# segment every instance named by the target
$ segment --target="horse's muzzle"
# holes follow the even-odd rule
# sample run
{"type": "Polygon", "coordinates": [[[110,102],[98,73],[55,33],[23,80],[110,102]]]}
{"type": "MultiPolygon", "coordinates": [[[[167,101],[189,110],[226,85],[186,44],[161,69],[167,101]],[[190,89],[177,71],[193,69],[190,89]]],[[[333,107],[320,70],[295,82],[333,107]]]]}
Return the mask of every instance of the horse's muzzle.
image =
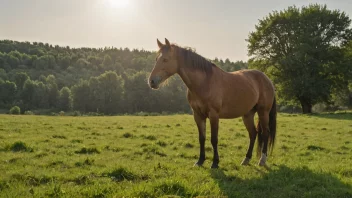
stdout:
{"type": "Polygon", "coordinates": [[[154,81],[156,80],[151,79],[149,82],[150,87],[153,89],[157,89],[158,88],[158,84],[154,81]]]}
{"type": "Polygon", "coordinates": [[[161,79],[159,76],[153,76],[155,77],[151,77],[149,80],[149,86],[153,89],[158,89],[161,79]]]}

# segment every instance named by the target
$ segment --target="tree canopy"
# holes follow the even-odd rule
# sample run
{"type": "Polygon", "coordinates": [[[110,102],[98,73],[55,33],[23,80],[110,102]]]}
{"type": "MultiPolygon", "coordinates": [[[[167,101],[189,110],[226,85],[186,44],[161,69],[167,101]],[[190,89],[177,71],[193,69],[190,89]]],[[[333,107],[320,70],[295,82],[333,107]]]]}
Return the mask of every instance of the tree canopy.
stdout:
{"type": "Polygon", "coordinates": [[[259,21],[255,27],[255,31],[251,32],[247,40],[248,44],[248,51],[251,58],[249,61],[250,68],[257,68],[267,73],[275,83],[281,102],[300,102],[304,113],[310,113],[313,105],[319,102],[329,102],[334,93],[348,89],[348,80],[351,79],[351,62],[346,57],[350,52],[351,48],[352,31],[350,26],[351,20],[345,13],[338,10],[330,10],[324,5],[313,4],[300,8],[293,6],[281,11],[274,11],[259,21]]]}

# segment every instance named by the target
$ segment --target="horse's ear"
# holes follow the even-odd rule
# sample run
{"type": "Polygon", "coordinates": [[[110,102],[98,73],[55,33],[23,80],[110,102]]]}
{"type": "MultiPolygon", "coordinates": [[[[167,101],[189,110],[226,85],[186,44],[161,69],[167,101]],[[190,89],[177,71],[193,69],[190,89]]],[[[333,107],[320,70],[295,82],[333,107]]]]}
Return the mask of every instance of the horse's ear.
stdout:
{"type": "Polygon", "coordinates": [[[165,44],[169,47],[170,47],[170,43],[166,37],[165,39],[165,44]]]}
{"type": "Polygon", "coordinates": [[[157,38],[157,43],[159,48],[162,48],[163,46],[163,45],[157,38]]]}

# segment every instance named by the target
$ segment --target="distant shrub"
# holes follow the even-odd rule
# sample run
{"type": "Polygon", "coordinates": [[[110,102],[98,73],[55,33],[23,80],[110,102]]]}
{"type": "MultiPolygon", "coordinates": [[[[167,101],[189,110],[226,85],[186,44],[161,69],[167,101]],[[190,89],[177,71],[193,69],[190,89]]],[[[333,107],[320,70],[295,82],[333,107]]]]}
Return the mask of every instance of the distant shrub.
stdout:
{"type": "Polygon", "coordinates": [[[81,113],[78,111],[74,111],[73,114],[73,116],[81,116],[81,113]]]}
{"type": "Polygon", "coordinates": [[[133,137],[133,134],[126,132],[128,133],[124,133],[123,136],[125,138],[129,138],[133,137]]]}
{"type": "MultiPolygon", "coordinates": [[[[71,181],[78,185],[82,185],[91,184],[92,182],[90,181],[90,177],[85,175],[81,176],[79,176],[76,178],[72,180],[71,181]]],[[[100,194],[96,196],[95,194],[93,197],[104,197],[100,195],[100,194]]]]}
{"type": "Polygon", "coordinates": [[[12,107],[10,110],[10,114],[17,115],[21,114],[20,113],[20,107],[16,106],[12,107]]]}
{"type": "Polygon", "coordinates": [[[104,114],[102,113],[94,112],[90,112],[86,114],[89,116],[104,116],[104,114]]]}
{"type": "Polygon", "coordinates": [[[135,174],[126,169],[126,168],[121,167],[117,169],[116,169],[109,173],[106,174],[113,179],[115,181],[122,181],[124,180],[131,181],[135,180],[139,178],[138,175],[135,174]]]}
{"type": "Polygon", "coordinates": [[[136,174],[124,167],[119,167],[109,172],[107,172],[103,173],[103,176],[107,176],[111,178],[112,180],[116,182],[127,181],[146,180],[150,179],[150,176],[146,174],[136,174]]]}
{"type": "Polygon", "coordinates": [[[153,135],[149,135],[145,136],[147,135],[143,135],[141,136],[145,139],[152,140],[157,140],[157,138],[153,135]]]}
{"type": "Polygon", "coordinates": [[[59,114],[60,116],[64,116],[65,114],[65,112],[64,111],[60,111],[59,114]]]}
{"type": "Polygon", "coordinates": [[[9,146],[7,150],[10,150],[14,152],[33,152],[33,149],[28,146],[23,142],[19,141],[16,142],[9,146]]]}
{"type": "Polygon", "coordinates": [[[51,115],[52,112],[56,110],[53,109],[36,109],[38,110],[33,110],[33,113],[36,115],[51,115]]]}
{"type": "Polygon", "coordinates": [[[323,103],[317,103],[319,104],[315,104],[312,108],[312,111],[318,113],[320,113],[326,110],[327,109],[327,105],[323,103]]]}
{"type": "Polygon", "coordinates": [[[70,141],[72,142],[70,143],[82,143],[83,141],[84,140],[74,139],[70,141]]]}
{"type": "Polygon", "coordinates": [[[24,114],[27,115],[33,115],[35,114],[31,111],[25,111],[24,114]]]}
{"type": "Polygon", "coordinates": [[[279,112],[288,113],[300,113],[301,111],[301,107],[297,106],[289,105],[285,106],[279,106],[279,112]]]}
{"type": "Polygon", "coordinates": [[[144,112],[142,111],[135,114],[137,116],[147,116],[150,114],[148,112],[144,112]]]}
{"type": "Polygon", "coordinates": [[[160,140],[156,142],[156,144],[162,147],[166,147],[167,145],[167,143],[163,141],[160,141],[160,140]]]}
{"type": "Polygon", "coordinates": [[[148,115],[153,116],[160,116],[160,113],[152,112],[148,115]]]}
{"type": "Polygon", "coordinates": [[[10,188],[10,184],[6,181],[0,181],[0,191],[1,191],[5,189],[10,188]]]}
{"type": "Polygon", "coordinates": [[[309,149],[307,150],[313,150],[313,151],[317,150],[320,151],[325,150],[325,148],[318,146],[313,145],[309,145],[307,148],[309,149]]]}
{"type": "Polygon", "coordinates": [[[343,170],[339,173],[342,175],[346,177],[348,177],[352,178],[352,169],[348,170],[347,168],[347,170],[343,170]]]}
{"type": "Polygon", "coordinates": [[[166,157],[168,155],[164,153],[160,148],[161,147],[157,147],[155,144],[151,144],[153,145],[150,145],[146,147],[145,147],[142,149],[143,153],[154,154],[154,155],[158,155],[162,157],[166,157]]]}
{"type": "Polygon", "coordinates": [[[90,159],[86,158],[88,159],[84,160],[84,162],[76,162],[75,165],[76,166],[78,167],[86,165],[93,165],[94,163],[94,159],[90,159]]]}
{"type": "Polygon", "coordinates": [[[347,110],[349,109],[340,109],[342,110],[338,110],[333,113],[336,114],[346,114],[351,112],[347,110]]]}
{"type": "Polygon", "coordinates": [[[186,143],[185,146],[187,148],[193,148],[194,147],[193,144],[189,143],[186,143]]]}
{"type": "Polygon", "coordinates": [[[62,135],[53,135],[52,138],[63,139],[67,139],[67,137],[62,135]]]}
{"type": "Polygon", "coordinates": [[[75,151],[75,153],[80,154],[92,154],[96,153],[98,154],[101,152],[96,148],[83,148],[77,151],[75,151]]]}
{"type": "Polygon", "coordinates": [[[161,194],[166,194],[177,195],[183,197],[193,197],[193,196],[197,197],[197,191],[196,193],[191,191],[192,190],[187,189],[185,185],[180,182],[176,181],[168,181],[164,182],[155,186],[154,189],[157,192],[161,194]]]}
{"type": "Polygon", "coordinates": [[[166,111],[162,111],[162,113],[160,114],[165,115],[171,115],[171,112],[166,111]]]}

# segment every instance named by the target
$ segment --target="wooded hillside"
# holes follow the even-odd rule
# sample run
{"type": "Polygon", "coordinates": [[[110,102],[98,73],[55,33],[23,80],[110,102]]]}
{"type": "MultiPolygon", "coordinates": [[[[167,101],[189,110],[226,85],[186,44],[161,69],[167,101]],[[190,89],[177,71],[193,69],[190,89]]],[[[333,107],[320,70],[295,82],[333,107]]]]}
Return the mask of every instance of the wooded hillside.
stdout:
{"type": "MultiPolygon", "coordinates": [[[[176,76],[169,80],[167,86],[158,91],[151,90],[147,84],[147,77],[154,65],[156,56],[155,52],[134,49],[134,50],[111,47],[99,48],[72,48],[38,42],[22,42],[7,40],[1,40],[0,45],[0,108],[7,110],[15,105],[21,107],[21,112],[45,109],[54,112],[75,110],[84,113],[92,112],[101,113],[106,115],[115,114],[143,112],[156,112],[160,113],[164,111],[172,113],[183,112],[189,112],[190,108],[186,99],[186,89],[180,78],[176,76]]],[[[247,68],[247,63],[241,61],[237,62],[216,59],[211,61],[226,71],[232,71],[247,68]]]]}

